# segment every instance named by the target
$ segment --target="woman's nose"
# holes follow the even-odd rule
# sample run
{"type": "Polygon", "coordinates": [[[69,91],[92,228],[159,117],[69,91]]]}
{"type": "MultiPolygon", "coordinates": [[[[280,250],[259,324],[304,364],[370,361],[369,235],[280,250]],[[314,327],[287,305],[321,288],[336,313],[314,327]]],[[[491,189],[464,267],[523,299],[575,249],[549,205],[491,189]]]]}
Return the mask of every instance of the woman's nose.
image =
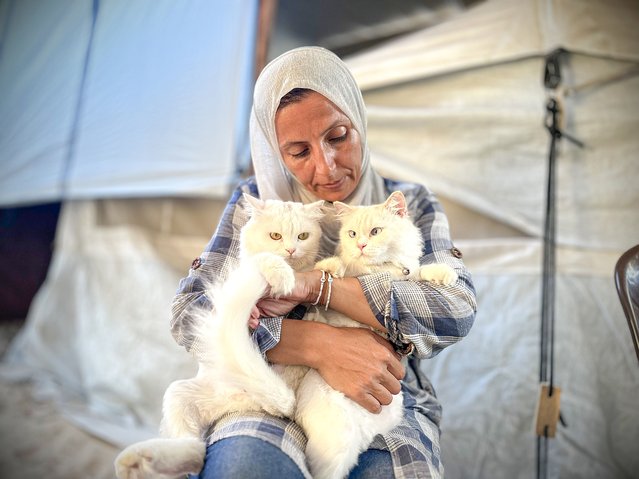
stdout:
{"type": "Polygon", "coordinates": [[[324,147],[317,150],[315,159],[315,164],[316,172],[323,174],[329,174],[335,170],[336,166],[335,157],[335,153],[332,149],[324,147]]]}

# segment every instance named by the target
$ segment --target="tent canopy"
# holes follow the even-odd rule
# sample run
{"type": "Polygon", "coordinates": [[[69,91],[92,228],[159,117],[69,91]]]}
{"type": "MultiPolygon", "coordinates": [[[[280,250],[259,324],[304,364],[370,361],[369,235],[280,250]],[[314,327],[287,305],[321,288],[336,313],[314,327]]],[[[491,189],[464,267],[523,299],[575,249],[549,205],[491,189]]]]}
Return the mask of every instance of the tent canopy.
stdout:
{"type": "Polygon", "coordinates": [[[492,0],[479,5],[444,23],[407,35],[366,52],[349,57],[348,62],[362,89],[369,90],[408,81],[479,67],[483,68],[506,62],[533,56],[542,57],[558,48],[587,55],[635,62],[639,62],[639,32],[636,27],[636,4],[628,0],[599,1],[585,0],[520,0],[492,0]]]}
{"type": "Polygon", "coordinates": [[[230,2],[191,0],[187,6],[169,0],[125,2],[109,0],[85,0],[65,1],[9,0],[0,3],[0,169],[0,205],[8,205],[82,198],[178,195],[225,196],[248,161],[247,124],[254,70],[254,49],[257,8],[257,0],[230,2]]]}
{"type": "Polygon", "coordinates": [[[346,59],[362,87],[369,112],[369,139],[374,163],[381,171],[422,181],[438,193],[480,213],[533,236],[541,237],[549,136],[544,126],[547,100],[551,93],[560,101],[562,130],[586,143],[583,149],[567,141],[561,142],[558,177],[559,241],[578,247],[623,249],[630,247],[639,236],[634,205],[639,204],[639,189],[635,188],[639,165],[632,153],[639,150],[635,133],[639,118],[639,32],[635,27],[639,17],[637,3],[570,0],[547,1],[535,0],[518,1],[498,0],[485,2],[451,20],[346,59]],[[557,92],[546,91],[543,84],[545,57],[559,47],[569,52],[561,58],[562,82],[557,92]]]}

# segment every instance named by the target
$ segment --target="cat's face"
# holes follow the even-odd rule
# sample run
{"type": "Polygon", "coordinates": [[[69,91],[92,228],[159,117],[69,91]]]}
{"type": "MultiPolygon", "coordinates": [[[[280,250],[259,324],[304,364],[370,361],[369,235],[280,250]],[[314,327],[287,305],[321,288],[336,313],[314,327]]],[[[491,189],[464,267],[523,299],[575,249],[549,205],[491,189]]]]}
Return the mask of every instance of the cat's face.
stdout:
{"type": "Polygon", "coordinates": [[[363,266],[378,266],[390,261],[395,260],[405,247],[406,238],[414,238],[414,226],[412,222],[407,216],[407,211],[403,194],[395,192],[384,204],[368,206],[351,207],[340,203],[334,203],[338,209],[342,223],[340,230],[340,256],[349,263],[355,262],[363,266]]]}
{"type": "Polygon", "coordinates": [[[245,195],[252,208],[251,218],[241,232],[241,244],[242,254],[249,255],[265,252],[273,253],[285,259],[293,269],[298,270],[308,269],[314,264],[319,250],[321,234],[320,219],[323,213],[321,209],[322,201],[306,205],[299,203],[270,200],[264,201],[245,195]]]}

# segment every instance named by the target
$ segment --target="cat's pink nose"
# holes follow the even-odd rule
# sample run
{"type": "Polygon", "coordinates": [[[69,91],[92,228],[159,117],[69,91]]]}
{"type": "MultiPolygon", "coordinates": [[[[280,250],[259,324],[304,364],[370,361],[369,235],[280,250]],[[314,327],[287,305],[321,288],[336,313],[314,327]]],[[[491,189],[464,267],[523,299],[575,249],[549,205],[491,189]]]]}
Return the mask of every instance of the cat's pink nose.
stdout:
{"type": "Polygon", "coordinates": [[[364,249],[367,245],[367,243],[358,243],[358,246],[361,251],[365,250],[364,249]]]}
{"type": "Polygon", "coordinates": [[[289,254],[290,255],[292,256],[296,250],[295,248],[286,248],[286,250],[289,254]]]}

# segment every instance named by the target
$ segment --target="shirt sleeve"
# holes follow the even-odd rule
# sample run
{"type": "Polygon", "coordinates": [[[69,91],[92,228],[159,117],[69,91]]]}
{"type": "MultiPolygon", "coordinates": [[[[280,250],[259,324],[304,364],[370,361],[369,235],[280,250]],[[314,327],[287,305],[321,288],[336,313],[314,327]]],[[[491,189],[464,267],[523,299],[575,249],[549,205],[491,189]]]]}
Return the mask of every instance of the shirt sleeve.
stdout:
{"type": "MultiPolygon", "coordinates": [[[[197,337],[193,334],[195,317],[192,313],[197,308],[215,309],[206,291],[212,284],[223,281],[232,269],[236,267],[239,261],[239,232],[248,220],[248,210],[241,194],[245,192],[258,197],[257,184],[251,179],[241,183],[233,193],[223,213],[216,230],[202,254],[194,260],[187,276],[181,280],[172,303],[172,316],[170,326],[171,333],[178,344],[195,354],[199,348],[197,337]]],[[[280,338],[282,317],[277,318],[261,318],[260,325],[253,335],[263,354],[277,344],[280,338]]]]}
{"type": "Polygon", "coordinates": [[[399,350],[412,353],[419,358],[429,358],[435,356],[444,348],[458,341],[467,335],[473,323],[477,307],[475,293],[471,275],[464,265],[461,252],[454,246],[450,237],[448,221],[439,203],[433,194],[422,186],[396,182],[389,188],[403,190],[408,202],[409,212],[422,233],[425,243],[421,264],[438,263],[448,264],[456,270],[458,278],[455,284],[446,286],[433,284],[426,281],[393,281],[389,273],[378,273],[361,276],[359,280],[372,311],[380,322],[388,330],[389,338],[399,350]]]}

